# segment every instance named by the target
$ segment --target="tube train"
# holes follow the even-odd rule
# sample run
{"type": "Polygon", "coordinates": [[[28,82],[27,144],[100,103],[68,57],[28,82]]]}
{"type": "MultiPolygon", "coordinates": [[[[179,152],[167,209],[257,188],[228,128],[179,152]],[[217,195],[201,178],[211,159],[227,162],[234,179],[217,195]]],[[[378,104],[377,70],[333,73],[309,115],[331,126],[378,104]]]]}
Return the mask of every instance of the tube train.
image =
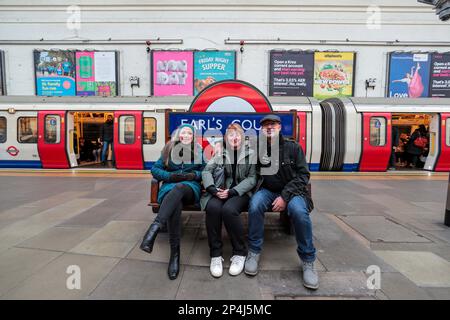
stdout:
{"type": "Polygon", "coordinates": [[[215,121],[220,124],[221,117],[237,118],[231,121],[248,121],[248,127],[257,126],[258,121],[250,121],[255,115],[263,117],[264,113],[273,112],[287,115],[288,135],[299,142],[305,153],[311,171],[387,171],[393,150],[392,131],[395,126],[406,137],[420,124],[425,124],[429,132],[429,143],[426,159],[422,158],[424,171],[450,171],[450,99],[342,98],[331,98],[320,102],[312,97],[266,97],[257,89],[244,81],[228,80],[211,84],[195,97],[52,97],[0,96],[0,168],[69,168],[93,165],[92,159],[80,160],[80,138],[98,141],[99,129],[107,115],[114,115],[114,142],[109,157],[115,160],[114,166],[118,169],[149,169],[158,158],[161,150],[179,121],[190,121],[205,128],[215,121]]]}

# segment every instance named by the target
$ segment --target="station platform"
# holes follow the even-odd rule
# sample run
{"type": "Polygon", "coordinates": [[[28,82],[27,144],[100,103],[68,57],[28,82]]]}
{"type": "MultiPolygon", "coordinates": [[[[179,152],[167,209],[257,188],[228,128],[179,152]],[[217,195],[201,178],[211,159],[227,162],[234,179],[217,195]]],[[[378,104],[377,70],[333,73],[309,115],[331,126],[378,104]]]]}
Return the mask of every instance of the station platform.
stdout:
{"type": "Polygon", "coordinates": [[[146,229],[155,217],[148,204],[151,175],[149,171],[127,171],[111,169],[91,170],[0,170],[0,299],[239,299],[381,299],[450,299],[450,229],[443,224],[449,173],[409,172],[363,173],[312,173],[312,184],[315,209],[311,214],[317,257],[316,265],[320,278],[320,288],[314,292],[302,286],[300,262],[296,252],[295,237],[284,234],[278,227],[277,214],[268,214],[264,249],[261,260],[261,271],[255,278],[242,274],[233,278],[228,272],[231,250],[228,238],[224,238],[225,271],[221,279],[214,279],[209,272],[209,254],[204,223],[204,214],[200,212],[184,212],[181,259],[182,267],[179,277],[171,282],[166,274],[169,251],[167,234],[159,234],[152,255],[141,251],[138,246],[146,229]],[[67,289],[68,266],[79,266],[81,273],[81,289],[67,289]],[[372,288],[367,285],[373,266],[380,269],[380,288],[372,288]]]}

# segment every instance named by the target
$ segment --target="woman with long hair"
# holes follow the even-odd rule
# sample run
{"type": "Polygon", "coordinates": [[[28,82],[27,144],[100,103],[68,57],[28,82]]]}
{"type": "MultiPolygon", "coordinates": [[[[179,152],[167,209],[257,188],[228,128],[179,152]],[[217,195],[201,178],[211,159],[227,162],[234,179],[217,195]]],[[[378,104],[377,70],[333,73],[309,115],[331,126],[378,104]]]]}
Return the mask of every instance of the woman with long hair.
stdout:
{"type": "Polygon", "coordinates": [[[229,274],[235,276],[243,271],[247,251],[243,225],[240,214],[247,210],[252,191],[256,185],[256,152],[246,146],[244,131],[239,124],[234,123],[228,126],[224,139],[224,146],[221,152],[217,153],[207,164],[202,174],[203,184],[207,192],[202,197],[200,202],[202,210],[206,210],[206,226],[211,259],[210,270],[212,276],[219,277],[223,274],[222,257],[222,221],[225,226],[233,249],[229,274]]]}
{"type": "Polygon", "coordinates": [[[170,259],[168,269],[168,275],[171,280],[176,279],[179,273],[180,255],[181,211],[184,204],[192,204],[199,201],[201,193],[201,172],[203,168],[202,150],[195,140],[195,128],[187,124],[183,124],[177,129],[171,141],[166,144],[159,159],[153,166],[151,170],[154,178],[163,182],[158,194],[158,203],[160,203],[159,213],[147,231],[140,246],[142,250],[148,253],[152,252],[154,243],[158,232],[167,224],[169,233],[170,251],[170,259]]]}

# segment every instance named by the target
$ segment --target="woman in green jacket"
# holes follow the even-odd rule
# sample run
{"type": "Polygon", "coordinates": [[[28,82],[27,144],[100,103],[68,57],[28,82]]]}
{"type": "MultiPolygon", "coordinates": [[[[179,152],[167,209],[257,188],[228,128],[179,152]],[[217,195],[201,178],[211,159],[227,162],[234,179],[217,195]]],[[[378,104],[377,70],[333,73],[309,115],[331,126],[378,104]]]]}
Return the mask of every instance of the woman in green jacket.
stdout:
{"type": "Polygon", "coordinates": [[[168,269],[168,275],[171,280],[176,279],[179,272],[180,256],[181,213],[183,204],[189,204],[198,203],[201,192],[201,172],[203,168],[203,156],[201,148],[195,141],[195,127],[186,124],[180,126],[173,136],[172,140],[167,143],[163,149],[160,159],[153,165],[151,170],[154,178],[163,182],[158,195],[158,203],[160,203],[160,209],[158,215],[147,231],[140,246],[142,250],[148,253],[152,252],[156,237],[162,226],[168,225],[170,248],[170,257],[168,269]]]}
{"type": "Polygon", "coordinates": [[[228,126],[225,134],[223,151],[215,155],[206,166],[202,173],[203,184],[207,192],[202,197],[200,201],[202,210],[206,210],[206,225],[211,258],[210,271],[213,277],[219,277],[223,274],[222,257],[222,239],[221,234],[223,222],[230,238],[233,250],[229,274],[234,276],[242,273],[247,253],[246,242],[244,238],[244,230],[240,215],[242,211],[247,211],[249,201],[257,181],[256,176],[256,153],[251,149],[245,146],[245,138],[243,128],[235,123],[228,126]]]}

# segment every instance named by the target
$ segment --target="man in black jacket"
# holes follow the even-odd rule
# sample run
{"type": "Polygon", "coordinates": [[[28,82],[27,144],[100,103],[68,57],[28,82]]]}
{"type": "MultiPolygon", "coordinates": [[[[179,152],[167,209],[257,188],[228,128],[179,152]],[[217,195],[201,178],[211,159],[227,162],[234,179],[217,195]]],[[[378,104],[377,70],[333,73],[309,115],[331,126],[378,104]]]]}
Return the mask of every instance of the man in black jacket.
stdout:
{"type": "Polygon", "coordinates": [[[113,136],[114,128],[113,119],[112,115],[108,115],[106,121],[101,128],[101,134],[100,136],[103,143],[103,147],[101,157],[102,164],[105,165],[107,150],[108,152],[109,145],[111,145],[112,156],[112,160],[114,163],[114,157],[113,136]]]}
{"type": "Polygon", "coordinates": [[[292,220],[294,226],[297,244],[297,252],[303,264],[303,283],[308,288],[317,289],[319,284],[317,272],[314,267],[314,262],[316,258],[316,251],[313,244],[312,225],[309,214],[313,208],[313,203],[307,190],[310,175],[302,149],[295,141],[284,139],[281,134],[281,119],[275,115],[268,115],[260,121],[263,137],[268,142],[259,144],[260,148],[265,149],[260,154],[258,169],[260,180],[257,186],[257,191],[251,199],[248,212],[249,216],[248,229],[249,251],[245,264],[245,273],[249,275],[256,275],[258,271],[258,266],[263,243],[264,231],[264,216],[266,211],[275,211],[279,212],[287,210],[289,216],[292,220]]]}

